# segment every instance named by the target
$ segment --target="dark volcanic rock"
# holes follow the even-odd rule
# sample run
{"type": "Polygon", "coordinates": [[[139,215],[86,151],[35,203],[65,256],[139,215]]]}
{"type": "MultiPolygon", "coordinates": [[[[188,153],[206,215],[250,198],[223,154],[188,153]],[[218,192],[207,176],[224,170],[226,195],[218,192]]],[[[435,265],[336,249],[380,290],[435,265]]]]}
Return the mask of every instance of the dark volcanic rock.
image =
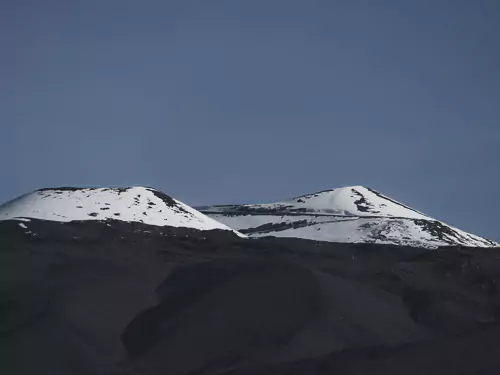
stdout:
{"type": "Polygon", "coordinates": [[[264,233],[268,232],[286,230],[286,229],[303,227],[308,225],[308,223],[305,219],[293,222],[287,223],[275,223],[277,224],[270,223],[266,224],[253,228],[244,229],[239,232],[246,234],[250,234],[255,232],[264,233]]]}
{"type": "Polygon", "coordinates": [[[423,375],[496,375],[500,373],[500,358],[498,354],[500,346],[500,330],[498,326],[478,331],[465,335],[442,338],[431,341],[425,341],[396,346],[386,346],[355,348],[337,352],[326,356],[311,358],[268,366],[257,366],[217,373],[223,375],[367,375],[423,375]]]}
{"type": "Polygon", "coordinates": [[[226,374],[457,374],[496,374],[498,370],[500,303],[498,284],[500,277],[500,256],[497,249],[448,248],[431,251],[416,248],[365,244],[341,244],[274,238],[243,240],[227,231],[208,231],[154,226],[118,221],[57,223],[33,220],[29,222],[9,221],[0,222],[0,374],[111,374],[115,375],[148,374],[191,375],[226,374]]]}

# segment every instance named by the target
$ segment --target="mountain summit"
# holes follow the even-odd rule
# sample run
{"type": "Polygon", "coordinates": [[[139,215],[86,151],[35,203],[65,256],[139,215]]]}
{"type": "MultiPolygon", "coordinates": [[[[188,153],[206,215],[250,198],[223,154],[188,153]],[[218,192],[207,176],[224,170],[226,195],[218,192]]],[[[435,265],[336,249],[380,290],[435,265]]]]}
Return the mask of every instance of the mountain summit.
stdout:
{"type": "Polygon", "coordinates": [[[372,189],[361,186],[349,186],[300,196],[286,201],[268,204],[218,205],[199,208],[205,214],[229,226],[253,237],[273,236],[278,237],[291,237],[334,242],[373,243],[404,245],[433,248],[441,246],[457,245],[466,246],[493,247],[500,246],[497,243],[468,233],[439,221],[386,196],[372,189]]]}
{"type": "Polygon", "coordinates": [[[106,188],[85,188],[64,187],[60,188],[50,188],[37,190],[17,198],[0,206],[0,220],[6,220],[18,218],[29,218],[61,222],[95,220],[101,221],[116,220],[131,222],[138,222],[150,225],[193,228],[200,230],[231,230],[227,226],[208,217],[189,206],[155,189],[144,187],[106,188]]]}

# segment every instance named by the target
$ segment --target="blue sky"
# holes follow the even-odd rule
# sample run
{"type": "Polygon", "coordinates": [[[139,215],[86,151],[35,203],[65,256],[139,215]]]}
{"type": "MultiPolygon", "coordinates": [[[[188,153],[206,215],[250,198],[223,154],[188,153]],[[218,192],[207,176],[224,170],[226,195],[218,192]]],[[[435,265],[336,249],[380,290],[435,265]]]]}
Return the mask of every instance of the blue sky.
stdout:
{"type": "Polygon", "coordinates": [[[0,173],[0,202],[37,188],[64,185],[100,186],[151,185],[192,205],[271,201],[319,190],[348,185],[366,185],[457,227],[500,241],[499,211],[500,109],[500,2],[482,0],[386,1],[356,0],[344,1],[284,0],[221,1],[130,1],[126,0],[86,1],[44,1],[8,0],[0,2],[0,173]]]}

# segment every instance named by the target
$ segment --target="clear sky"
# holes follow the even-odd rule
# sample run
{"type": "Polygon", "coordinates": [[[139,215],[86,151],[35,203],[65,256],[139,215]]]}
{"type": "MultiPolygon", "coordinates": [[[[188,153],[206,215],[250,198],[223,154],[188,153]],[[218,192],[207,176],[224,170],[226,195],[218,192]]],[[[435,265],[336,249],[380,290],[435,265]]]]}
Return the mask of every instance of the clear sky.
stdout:
{"type": "Polygon", "coordinates": [[[222,203],[267,202],[319,190],[348,185],[366,185],[448,223],[477,234],[500,241],[500,2],[495,0],[322,0],[179,0],[175,1],[121,0],[1,0],[0,5],[0,202],[37,188],[57,186],[146,185],[156,187],[192,205],[222,203]]]}

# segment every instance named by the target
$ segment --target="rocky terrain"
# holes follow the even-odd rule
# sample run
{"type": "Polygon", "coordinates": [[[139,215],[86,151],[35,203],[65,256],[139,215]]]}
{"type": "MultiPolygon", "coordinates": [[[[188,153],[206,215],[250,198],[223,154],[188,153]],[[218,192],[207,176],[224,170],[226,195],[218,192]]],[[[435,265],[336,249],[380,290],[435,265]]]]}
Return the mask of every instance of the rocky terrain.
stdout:
{"type": "Polygon", "coordinates": [[[494,248],[442,247],[434,250],[382,244],[344,244],[285,238],[244,239],[227,230],[199,230],[192,228],[147,225],[139,222],[85,220],[66,222],[32,219],[28,221],[6,220],[0,223],[0,374],[92,374],[135,375],[164,374],[175,375],[242,374],[500,374],[500,297],[498,283],[500,276],[500,252],[494,248]]]}

